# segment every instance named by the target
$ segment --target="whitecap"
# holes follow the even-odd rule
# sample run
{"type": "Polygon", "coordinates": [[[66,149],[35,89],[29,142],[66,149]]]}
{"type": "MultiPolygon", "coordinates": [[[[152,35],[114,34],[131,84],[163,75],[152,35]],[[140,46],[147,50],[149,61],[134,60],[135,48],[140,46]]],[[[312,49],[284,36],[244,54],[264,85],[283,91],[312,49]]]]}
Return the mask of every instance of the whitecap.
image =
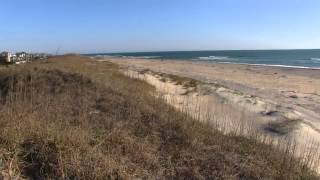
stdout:
{"type": "Polygon", "coordinates": [[[320,58],[309,58],[313,61],[315,61],[320,62],[320,58]]]}
{"type": "MultiPolygon", "coordinates": [[[[141,58],[143,58],[143,59],[157,59],[157,58],[161,58],[162,56],[142,56],[141,58]]],[[[140,58],[140,57],[139,57],[140,58]]]]}
{"type": "Polygon", "coordinates": [[[287,68],[302,69],[320,70],[320,67],[314,67],[298,66],[288,65],[272,64],[258,64],[242,63],[226,62],[219,62],[217,63],[226,64],[235,64],[242,65],[257,66],[278,67],[283,68],[287,68]]]}
{"type": "Polygon", "coordinates": [[[206,57],[200,57],[197,59],[204,60],[229,60],[230,58],[226,56],[208,56],[206,57]]]}

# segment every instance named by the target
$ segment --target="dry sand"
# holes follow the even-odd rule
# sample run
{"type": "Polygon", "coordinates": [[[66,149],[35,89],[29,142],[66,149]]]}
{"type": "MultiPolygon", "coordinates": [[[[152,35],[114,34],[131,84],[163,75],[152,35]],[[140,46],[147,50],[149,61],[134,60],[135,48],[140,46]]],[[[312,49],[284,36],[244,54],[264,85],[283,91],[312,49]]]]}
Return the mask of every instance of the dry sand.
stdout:
{"type": "Polygon", "coordinates": [[[166,61],[157,60],[130,58],[113,58],[109,57],[99,61],[110,61],[119,64],[125,71],[129,75],[143,79],[155,86],[172,105],[204,121],[219,124],[219,128],[227,132],[233,131],[238,127],[248,127],[235,130],[243,131],[249,127],[267,134],[275,138],[282,137],[295,139],[298,147],[298,151],[303,152],[307,150],[314,150],[316,145],[320,142],[320,70],[287,68],[281,67],[274,67],[247,65],[225,64],[198,62],[165,60],[166,61]],[[179,85],[162,73],[176,75],[182,77],[192,78],[198,81],[196,87],[185,87],[183,84],[179,85]]]}

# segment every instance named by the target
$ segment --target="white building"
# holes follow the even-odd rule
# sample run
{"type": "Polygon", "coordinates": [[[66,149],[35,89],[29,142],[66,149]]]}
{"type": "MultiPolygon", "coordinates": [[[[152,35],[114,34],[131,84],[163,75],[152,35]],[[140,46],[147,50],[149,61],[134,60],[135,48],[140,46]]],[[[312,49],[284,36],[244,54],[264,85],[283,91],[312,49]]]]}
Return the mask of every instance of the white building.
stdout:
{"type": "Polygon", "coordinates": [[[20,53],[16,53],[17,58],[23,58],[21,59],[26,58],[27,54],[28,53],[22,52],[18,52],[20,53]]]}
{"type": "Polygon", "coordinates": [[[28,54],[24,52],[18,52],[20,53],[16,53],[16,57],[12,59],[15,59],[13,61],[17,64],[26,63],[28,59],[28,54]]]}
{"type": "Polygon", "coordinates": [[[11,63],[12,61],[12,54],[9,52],[3,52],[1,53],[0,54],[0,63],[11,63]]]}

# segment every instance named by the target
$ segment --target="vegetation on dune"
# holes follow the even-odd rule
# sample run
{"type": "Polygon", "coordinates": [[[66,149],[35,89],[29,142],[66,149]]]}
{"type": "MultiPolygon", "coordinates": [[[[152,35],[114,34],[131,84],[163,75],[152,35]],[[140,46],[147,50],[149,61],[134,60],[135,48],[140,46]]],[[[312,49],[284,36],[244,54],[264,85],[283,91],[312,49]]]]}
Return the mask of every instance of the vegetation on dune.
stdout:
{"type": "Polygon", "coordinates": [[[194,120],[165,103],[163,99],[155,98],[153,88],[144,82],[127,77],[120,73],[115,65],[106,62],[100,63],[80,56],[64,56],[50,59],[47,63],[40,62],[4,69],[0,71],[0,89],[1,93],[0,112],[0,178],[61,179],[130,179],[134,178],[157,179],[288,179],[317,179],[317,177],[301,160],[293,158],[291,151],[278,150],[272,146],[239,136],[222,134],[206,124],[194,120]]]}

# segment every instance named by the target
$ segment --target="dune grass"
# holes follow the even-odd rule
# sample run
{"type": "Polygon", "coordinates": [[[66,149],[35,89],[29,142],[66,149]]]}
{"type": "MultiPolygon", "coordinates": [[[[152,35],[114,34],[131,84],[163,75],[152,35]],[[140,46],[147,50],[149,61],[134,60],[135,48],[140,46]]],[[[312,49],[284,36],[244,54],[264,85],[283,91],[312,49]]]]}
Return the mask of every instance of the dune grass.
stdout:
{"type": "Polygon", "coordinates": [[[201,123],[178,111],[163,100],[152,95],[156,92],[153,87],[142,81],[130,78],[122,74],[114,64],[103,62],[97,62],[84,57],[76,56],[62,56],[53,58],[46,61],[5,68],[0,70],[0,89],[1,93],[0,110],[0,178],[52,179],[131,179],[135,178],[154,179],[318,179],[317,175],[309,169],[305,161],[293,157],[291,148],[280,150],[271,145],[264,144],[252,139],[234,135],[225,135],[204,123],[201,123]]]}

